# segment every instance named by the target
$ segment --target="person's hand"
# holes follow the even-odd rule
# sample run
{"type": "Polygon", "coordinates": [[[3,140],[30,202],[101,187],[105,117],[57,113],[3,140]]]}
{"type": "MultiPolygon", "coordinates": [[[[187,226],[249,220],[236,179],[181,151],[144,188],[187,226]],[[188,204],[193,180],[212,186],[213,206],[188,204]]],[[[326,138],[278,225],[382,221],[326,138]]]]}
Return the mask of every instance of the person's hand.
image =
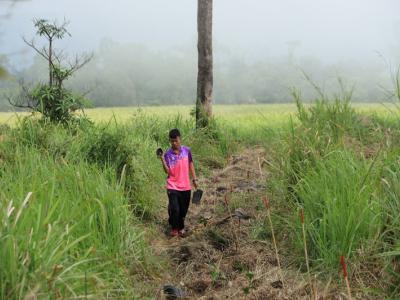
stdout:
{"type": "Polygon", "coordinates": [[[156,151],[156,154],[159,159],[162,159],[163,155],[163,150],[160,148],[159,147],[156,151]]]}
{"type": "Polygon", "coordinates": [[[197,179],[195,178],[193,178],[192,181],[193,184],[196,190],[197,190],[198,186],[197,183],[197,179]]]}

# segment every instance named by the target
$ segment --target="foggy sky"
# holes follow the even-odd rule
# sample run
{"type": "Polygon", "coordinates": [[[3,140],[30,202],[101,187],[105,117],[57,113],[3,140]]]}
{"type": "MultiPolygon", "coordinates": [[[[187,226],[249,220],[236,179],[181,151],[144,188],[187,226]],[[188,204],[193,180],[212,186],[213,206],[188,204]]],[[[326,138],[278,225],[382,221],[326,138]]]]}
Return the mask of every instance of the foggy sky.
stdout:
{"type": "MultiPolygon", "coordinates": [[[[289,48],[295,45],[295,54],[311,56],[326,62],[345,60],[378,60],[377,51],[390,60],[395,58],[400,48],[400,0],[282,0],[278,1],[264,0],[214,0],[214,41],[217,50],[219,46],[230,49],[233,53],[250,59],[261,56],[277,56],[288,55],[289,48]]],[[[30,55],[20,53],[26,48],[20,36],[33,37],[32,18],[67,19],[71,21],[69,29],[73,36],[65,42],[70,51],[96,50],[102,38],[108,37],[118,42],[143,44],[153,49],[161,51],[176,46],[184,46],[196,47],[196,18],[197,0],[189,0],[34,0],[18,3],[12,8],[7,0],[0,0],[0,15],[11,13],[11,17],[0,19],[0,53],[9,54],[10,61],[21,62],[30,55]]]]}

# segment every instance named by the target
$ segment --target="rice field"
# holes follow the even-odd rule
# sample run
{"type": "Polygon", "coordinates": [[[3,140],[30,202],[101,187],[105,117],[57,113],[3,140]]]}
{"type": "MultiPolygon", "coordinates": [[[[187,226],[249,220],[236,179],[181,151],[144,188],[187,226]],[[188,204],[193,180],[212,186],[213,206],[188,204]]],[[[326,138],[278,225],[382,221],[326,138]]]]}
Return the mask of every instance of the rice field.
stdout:
{"type": "MultiPolygon", "coordinates": [[[[251,119],[252,122],[261,123],[267,122],[271,124],[285,122],[289,116],[293,116],[296,111],[296,105],[293,103],[289,104],[270,104],[248,105],[213,105],[213,113],[216,118],[234,122],[247,121],[251,119]]],[[[86,115],[91,119],[97,122],[107,122],[115,118],[118,122],[124,122],[130,120],[139,112],[160,117],[172,117],[180,114],[184,118],[189,118],[194,106],[181,105],[183,106],[160,106],[126,107],[93,108],[85,110],[86,115]]],[[[390,115],[390,111],[396,110],[396,106],[392,103],[354,103],[353,106],[357,111],[365,113],[371,113],[386,114],[390,115]]],[[[14,112],[0,112],[0,123],[12,125],[17,121],[18,117],[28,116],[28,113],[14,112]]]]}

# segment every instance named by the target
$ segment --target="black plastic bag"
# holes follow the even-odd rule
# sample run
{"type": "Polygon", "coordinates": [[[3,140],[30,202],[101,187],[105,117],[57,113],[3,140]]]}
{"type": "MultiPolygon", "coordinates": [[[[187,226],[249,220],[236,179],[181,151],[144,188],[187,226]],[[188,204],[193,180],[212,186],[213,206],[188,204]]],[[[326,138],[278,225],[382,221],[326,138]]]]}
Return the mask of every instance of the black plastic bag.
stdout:
{"type": "Polygon", "coordinates": [[[197,204],[199,204],[201,200],[203,193],[204,192],[200,189],[198,189],[194,191],[192,197],[192,203],[197,204]]]}

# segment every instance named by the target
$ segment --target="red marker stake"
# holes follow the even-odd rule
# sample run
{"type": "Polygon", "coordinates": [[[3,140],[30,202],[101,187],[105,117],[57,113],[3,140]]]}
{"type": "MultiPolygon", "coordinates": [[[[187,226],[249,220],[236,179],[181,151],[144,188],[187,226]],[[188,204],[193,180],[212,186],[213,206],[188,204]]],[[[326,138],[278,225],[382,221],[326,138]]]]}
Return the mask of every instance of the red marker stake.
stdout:
{"type": "Polygon", "coordinates": [[[348,294],[348,298],[351,300],[352,300],[351,292],[348,277],[347,268],[344,256],[342,254],[340,257],[340,260],[342,267],[343,274],[347,289],[348,294]]]}
{"type": "Polygon", "coordinates": [[[263,200],[264,205],[267,210],[269,210],[270,204],[269,203],[269,199],[266,197],[264,197],[263,200]]]}

